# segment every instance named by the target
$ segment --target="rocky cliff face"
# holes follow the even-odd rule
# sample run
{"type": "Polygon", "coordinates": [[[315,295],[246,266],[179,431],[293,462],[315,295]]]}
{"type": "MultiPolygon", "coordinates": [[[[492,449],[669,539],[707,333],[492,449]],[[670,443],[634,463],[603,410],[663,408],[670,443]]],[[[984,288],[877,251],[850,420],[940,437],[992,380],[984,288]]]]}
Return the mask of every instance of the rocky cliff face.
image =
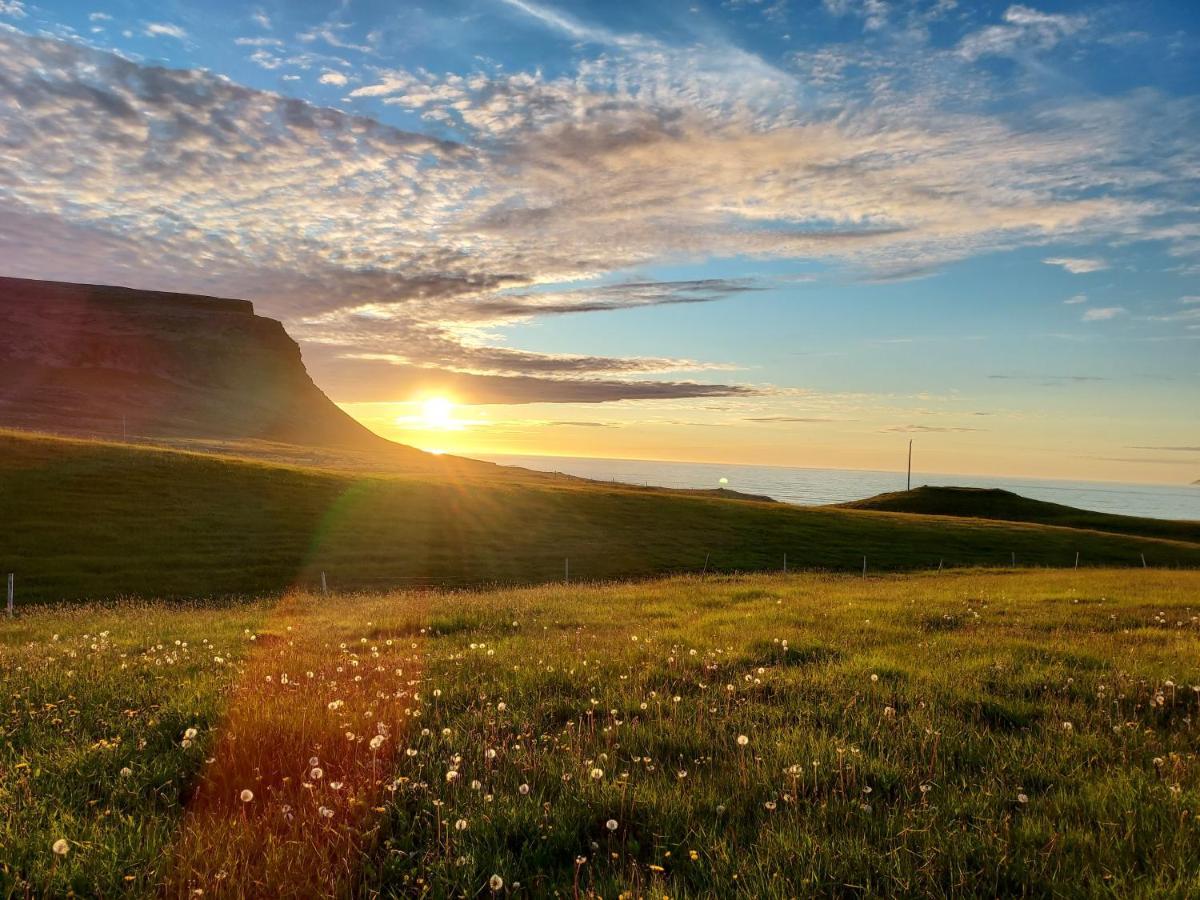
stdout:
{"type": "Polygon", "coordinates": [[[278,321],[256,316],[250,302],[110,287],[0,278],[0,425],[106,438],[129,436],[265,440],[304,445],[369,450],[397,447],[361,426],[332,403],[309,378],[298,347],[278,321]]]}

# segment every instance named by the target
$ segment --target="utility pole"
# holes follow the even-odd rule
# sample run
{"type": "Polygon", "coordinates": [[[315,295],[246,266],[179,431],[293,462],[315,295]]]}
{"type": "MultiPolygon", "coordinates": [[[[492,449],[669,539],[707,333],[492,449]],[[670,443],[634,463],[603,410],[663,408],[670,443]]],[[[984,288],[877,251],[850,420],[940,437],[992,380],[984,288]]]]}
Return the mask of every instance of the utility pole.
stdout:
{"type": "Polygon", "coordinates": [[[913,442],[911,438],[909,442],[908,453],[907,486],[905,490],[911,491],[912,451],[913,442]]]}

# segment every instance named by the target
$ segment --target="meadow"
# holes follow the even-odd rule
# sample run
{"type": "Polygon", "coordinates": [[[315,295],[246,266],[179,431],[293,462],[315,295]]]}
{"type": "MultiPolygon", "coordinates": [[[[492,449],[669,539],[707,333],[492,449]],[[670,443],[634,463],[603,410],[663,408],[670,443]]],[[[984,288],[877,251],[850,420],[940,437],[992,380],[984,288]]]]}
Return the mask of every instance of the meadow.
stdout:
{"type": "MultiPolygon", "coordinates": [[[[866,556],[870,572],[977,566],[1102,566],[1200,567],[1200,542],[1034,524],[734,500],[565,479],[555,480],[499,468],[402,475],[301,467],[162,449],[0,432],[0,519],[6,530],[0,546],[0,573],[16,573],[18,604],[64,600],[139,597],[151,599],[268,595],[320,587],[322,571],[336,590],[381,590],[420,584],[467,586],[540,583],[567,577],[586,580],[653,576],[681,572],[768,571],[788,567],[860,573],[866,556]]],[[[1130,519],[1127,528],[1160,528],[1162,523],[1130,519]]]]}
{"type": "Polygon", "coordinates": [[[682,577],[654,581],[494,590],[319,596],[299,591],[250,604],[201,606],[133,602],[32,608],[0,626],[4,702],[0,715],[0,894],[135,896],[723,897],[886,896],[1188,897],[1200,893],[1200,778],[1196,752],[1200,715],[1200,573],[1127,570],[955,571],[862,578],[822,574],[682,577]]]}

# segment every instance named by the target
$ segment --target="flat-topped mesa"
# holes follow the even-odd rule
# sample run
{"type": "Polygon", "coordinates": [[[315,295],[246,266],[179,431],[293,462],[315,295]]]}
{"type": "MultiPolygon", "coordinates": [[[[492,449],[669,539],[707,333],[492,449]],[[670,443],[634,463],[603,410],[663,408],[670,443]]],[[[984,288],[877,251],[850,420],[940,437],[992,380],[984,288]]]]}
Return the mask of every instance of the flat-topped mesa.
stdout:
{"type": "Polygon", "coordinates": [[[249,301],[105,286],[0,278],[0,426],[109,438],[123,436],[271,441],[312,446],[358,449],[396,448],[345,414],[318,389],[305,369],[299,348],[278,321],[258,316],[249,301]]]}

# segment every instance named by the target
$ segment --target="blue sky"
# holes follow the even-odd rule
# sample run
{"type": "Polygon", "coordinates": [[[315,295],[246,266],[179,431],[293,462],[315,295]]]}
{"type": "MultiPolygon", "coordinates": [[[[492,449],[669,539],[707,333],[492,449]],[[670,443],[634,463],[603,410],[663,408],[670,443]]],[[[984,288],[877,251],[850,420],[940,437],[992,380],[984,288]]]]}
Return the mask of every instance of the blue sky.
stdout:
{"type": "Polygon", "coordinates": [[[429,448],[471,452],[555,453],[868,468],[891,465],[911,437],[933,470],[1182,482],[1200,477],[1200,51],[1200,9],[1180,3],[969,3],[964,0],[727,0],[645,4],[479,0],[431,3],[0,3],[0,265],[11,274],[243,296],[289,326],[318,382],[343,406],[386,435],[429,448]],[[424,415],[429,397],[451,399],[453,414],[424,415]]]}

